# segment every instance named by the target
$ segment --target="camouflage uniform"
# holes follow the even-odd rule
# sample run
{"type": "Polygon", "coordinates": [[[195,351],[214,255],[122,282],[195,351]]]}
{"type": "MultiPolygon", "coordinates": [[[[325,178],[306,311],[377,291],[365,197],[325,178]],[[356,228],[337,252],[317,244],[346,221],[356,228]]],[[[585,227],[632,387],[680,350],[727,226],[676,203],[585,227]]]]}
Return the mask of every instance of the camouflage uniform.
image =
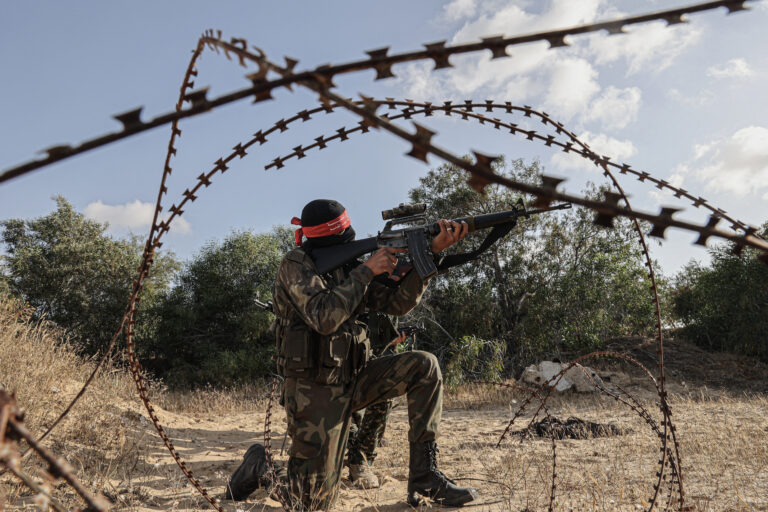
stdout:
{"type": "Polygon", "coordinates": [[[322,276],[317,273],[311,258],[300,249],[295,249],[285,256],[278,271],[273,294],[277,326],[277,343],[278,369],[285,378],[284,398],[289,432],[292,442],[289,452],[288,489],[295,504],[310,509],[330,508],[335,499],[346,446],[352,412],[407,393],[410,426],[409,437],[410,442],[429,442],[437,437],[442,408],[442,378],[437,360],[432,354],[416,351],[382,357],[368,362],[371,350],[365,327],[357,318],[368,308],[394,315],[404,315],[417,304],[426,286],[414,271],[409,274],[393,289],[372,281],[373,273],[363,265],[343,268],[322,276]]]}
{"type": "MultiPolygon", "coordinates": [[[[353,415],[348,446],[348,464],[367,464],[372,465],[377,455],[377,448],[385,433],[387,420],[393,404],[393,400],[385,400],[366,407],[363,411],[355,411],[353,415]]],[[[398,336],[398,332],[390,319],[387,315],[369,310],[366,315],[368,333],[372,348],[374,354],[382,354],[385,349],[387,353],[395,353],[391,348],[387,348],[390,342],[398,336]]]]}

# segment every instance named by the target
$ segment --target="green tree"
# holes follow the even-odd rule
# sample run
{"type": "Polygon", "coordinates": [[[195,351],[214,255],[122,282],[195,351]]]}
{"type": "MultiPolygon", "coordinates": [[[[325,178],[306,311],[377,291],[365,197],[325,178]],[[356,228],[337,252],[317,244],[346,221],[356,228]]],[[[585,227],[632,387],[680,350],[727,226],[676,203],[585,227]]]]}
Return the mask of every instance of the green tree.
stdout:
{"type": "Polygon", "coordinates": [[[0,299],[11,295],[11,291],[10,278],[7,271],[5,261],[5,256],[0,255],[0,299]]]}
{"type": "MultiPolygon", "coordinates": [[[[758,357],[768,361],[768,266],[757,258],[757,251],[746,249],[740,257],[734,254],[730,245],[721,243],[709,251],[712,259],[709,267],[691,261],[675,278],[672,294],[673,312],[676,319],[682,326],[680,335],[709,350],[734,352],[758,357]]],[[[763,237],[768,237],[768,222],[762,228],[763,237]]]]}
{"type": "MultiPolygon", "coordinates": [[[[592,224],[593,213],[587,209],[574,208],[568,211],[555,212],[521,220],[512,232],[474,262],[451,270],[449,274],[438,277],[415,314],[436,320],[459,341],[471,339],[502,340],[508,369],[518,368],[532,358],[565,355],[599,348],[607,338],[618,335],[647,333],[653,325],[653,313],[644,263],[629,222],[618,220],[616,229],[606,230],[592,224]]],[[[428,173],[410,193],[411,200],[429,203],[433,216],[450,218],[511,209],[519,199],[517,193],[498,186],[490,186],[484,196],[476,193],[466,184],[466,172],[449,165],[444,165],[428,173]]],[[[539,183],[541,171],[538,162],[527,164],[521,160],[496,163],[496,172],[518,181],[539,183]]],[[[480,244],[487,231],[467,238],[455,251],[465,251],[480,244]]],[[[584,193],[597,197],[603,191],[591,185],[584,193]]],[[[436,330],[429,335],[435,339],[442,339],[436,330]]]]}
{"type": "MultiPolygon", "coordinates": [[[[37,315],[46,317],[67,329],[77,338],[86,352],[93,353],[103,348],[115,332],[128,304],[129,293],[141,259],[142,245],[137,239],[114,239],[106,234],[107,225],[87,219],[61,196],[55,198],[57,209],[47,215],[29,220],[11,219],[2,222],[2,240],[5,245],[5,280],[12,293],[22,298],[35,308],[37,315]]],[[[140,338],[153,335],[148,329],[154,324],[145,312],[151,311],[160,291],[167,287],[177,266],[172,256],[159,254],[155,258],[152,275],[146,283],[138,319],[143,328],[137,332],[140,338]]]]}
{"type": "Polygon", "coordinates": [[[274,316],[257,308],[253,299],[267,300],[271,295],[271,288],[277,268],[292,235],[289,229],[277,228],[272,234],[257,234],[246,232],[234,232],[221,242],[209,242],[182,270],[173,289],[166,294],[157,314],[161,320],[157,338],[145,355],[148,366],[172,386],[229,385],[262,377],[274,368],[271,359],[274,348],[274,340],[269,328],[274,316]]]}

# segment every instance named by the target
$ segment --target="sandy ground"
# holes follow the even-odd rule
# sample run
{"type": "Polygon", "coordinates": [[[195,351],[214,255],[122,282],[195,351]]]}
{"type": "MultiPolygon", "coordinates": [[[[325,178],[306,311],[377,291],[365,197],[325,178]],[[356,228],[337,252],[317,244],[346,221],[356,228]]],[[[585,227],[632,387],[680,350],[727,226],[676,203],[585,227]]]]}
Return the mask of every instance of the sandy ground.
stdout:
{"type": "MultiPolygon", "coordinates": [[[[764,395],[742,396],[675,383],[670,386],[681,451],[687,510],[768,510],[768,402],[764,395]]],[[[473,510],[547,510],[551,493],[553,448],[551,439],[507,439],[497,448],[498,439],[524,397],[477,387],[449,400],[443,416],[439,461],[441,469],[460,484],[477,487],[481,499],[465,508],[473,510]]],[[[607,397],[570,394],[550,401],[550,413],[565,420],[569,416],[616,425],[628,431],[625,435],[582,440],[565,440],[556,442],[556,488],[554,504],[555,510],[647,510],[659,466],[659,439],[635,412],[607,397]]],[[[192,416],[161,411],[160,415],[183,458],[213,495],[222,498],[226,479],[237,466],[245,450],[254,442],[263,442],[264,413],[263,409],[220,417],[202,415],[192,416]]],[[[198,497],[151,429],[151,424],[139,419],[136,431],[147,431],[134,471],[129,478],[113,482],[108,491],[117,497],[116,508],[150,510],[182,510],[204,508],[204,501],[198,497]]],[[[405,502],[408,471],[407,412],[403,403],[394,409],[374,470],[382,482],[380,489],[360,490],[351,487],[344,469],[342,488],[335,510],[352,511],[395,511],[412,509],[405,502]]],[[[236,512],[252,510],[280,510],[279,504],[259,489],[245,502],[222,501],[225,510],[236,512]]],[[[278,408],[273,419],[273,448],[278,461],[287,459],[281,449],[285,432],[282,411],[278,408]]],[[[654,408],[652,391],[632,381],[629,388],[655,416],[660,416],[654,408]]],[[[659,504],[669,503],[669,483],[661,485],[659,504]]],[[[531,416],[526,414],[516,422],[515,428],[523,428],[531,416]]],[[[425,503],[422,508],[441,509],[425,503]]]]}
{"type": "MultiPolygon", "coordinates": [[[[536,511],[549,510],[555,461],[554,510],[621,511],[647,510],[655,491],[660,455],[660,439],[636,412],[605,395],[568,393],[548,401],[549,413],[563,420],[572,417],[621,427],[625,434],[609,437],[551,442],[548,438],[519,439],[509,436],[497,447],[499,438],[526,395],[473,384],[445,394],[439,462],[442,470],[459,484],[477,487],[481,498],[466,507],[470,510],[536,511]]],[[[766,365],[732,355],[707,353],[685,344],[667,343],[668,390],[680,448],[686,511],[768,511],[768,371],[766,365]]],[[[128,392],[117,399],[105,390],[105,397],[94,396],[90,406],[63,427],[103,433],[78,452],[52,443],[50,448],[68,458],[90,489],[102,491],[114,501],[114,510],[203,510],[207,505],[183,475],[157,435],[140,402],[128,392]],[[99,466],[88,466],[87,451],[98,453],[99,466]]],[[[225,393],[220,401],[198,400],[194,406],[180,400],[163,402],[176,413],[155,405],[161,420],[186,463],[212,495],[223,499],[224,485],[251,443],[263,442],[265,411],[262,388],[254,389],[254,397],[239,402],[225,393]],[[188,411],[226,409],[237,411],[225,414],[201,414],[188,411]]],[[[377,490],[352,489],[344,469],[340,495],[334,511],[397,511],[411,509],[405,502],[408,471],[407,412],[402,402],[394,408],[374,469],[382,484],[377,490]]],[[[657,394],[646,377],[625,367],[601,367],[602,376],[612,375],[612,385],[624,386],[658,422],[657,394]]],[[[34,497],[6,478],[7,495],[0,493],[0,509],[34,508],[34,497]]],[[[221,501],[226,511],[281,510],[261,489],[244,502],[221,501]]],[[[655,348],[652,341],[627,339],[611,348],[628,352],[652,369],[655,348]]],[[[282,449],[285,430],[283,410],[275,405],[272,422],[273,453],[279,462],[288,459],[282,449]]],[[[656,510],[681,509],[670,490],[676,484],[665,479],[659,489],[656,510]]],[[[61,387],[55,398],[63,404],[77,388],[61,387]]],[[[530,409],[515,422],[514,430],[526,427],[534,409],[530,409]]],[[[60,483],[55,494],[66,495],[66,486],[60,483]]],[[[420,508],[441,509],[425,503],[420,508]]],[[[67,503],[79,503],[72,496],[67,503]]]]}

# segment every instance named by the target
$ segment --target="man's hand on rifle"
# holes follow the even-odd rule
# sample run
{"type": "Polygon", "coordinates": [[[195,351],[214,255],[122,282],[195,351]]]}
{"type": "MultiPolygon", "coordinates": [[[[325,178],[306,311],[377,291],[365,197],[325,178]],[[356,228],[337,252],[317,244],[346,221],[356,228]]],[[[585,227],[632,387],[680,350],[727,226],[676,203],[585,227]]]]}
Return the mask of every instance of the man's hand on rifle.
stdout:
{"type": "Polygon", "coordinates": [[[468,230],[468,226],[466,222],[459,223],[459,222],[442,219],[438,221],[440,229],[440,233],[436,235],[432,241],[431,249],[434,253],[438,253],[459,242],[467,235],[468,230]]]}
{"type": "Polygon", "coordinates": [[[373,253],[363,265],[367,267],[372,271],[374,275],[387,274],[392,274],[396,267],[398,262],[396,255],[396,253],[404,252],[408,249],[400,248],[390,248],[389,247],[379,249],[373,253]]]}

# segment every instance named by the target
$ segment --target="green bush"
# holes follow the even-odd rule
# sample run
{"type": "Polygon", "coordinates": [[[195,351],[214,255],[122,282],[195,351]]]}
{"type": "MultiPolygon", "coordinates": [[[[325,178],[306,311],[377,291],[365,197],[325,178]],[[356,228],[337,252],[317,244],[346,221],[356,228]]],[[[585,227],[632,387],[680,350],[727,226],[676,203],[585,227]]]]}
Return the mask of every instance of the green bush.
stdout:
{"type": "Polygon", "coordinates": [[[471,380],[500,381],[504,370],[504,357],[507,345],[501,340],[486,340],[473,336],[465,336],[450,344],[451,358],[445,366],[444,381],[449,388],[453,389],[461,383],[471,380]]]}
{"type": "Polygon", "coordinates": [[[144,348],[142,355],[149,369],[172,386],[229,385],[261,378],[275,369],[271,358],[274,348],[274,339],[269,329],[273,318],[272,314],[259,309],[253,304],[256,297],[266,301],[271,295],[271,287],[289,235],[284,229],[268,234],[256,234],[249,232],[233,233],[221,242],[210,242],[186,264],[177,279],[174,287],[167,292],[158,305],[157,316],[160,320],[156,338],[144,348]]]}
{"type": "MultiPolygon", "coordinates": [[[[2,238],[7,255],[4,259],[4,275],[0,285],[35,308],[37,317],[45,317],[70,331],[87,353],[99,352],[113,336],[128,305],[128,298],[141,258],[144,246],[136,239],[114,239],[106,234],[107,225],[89,220],[79,213],[62,197],[56,197],[57,209],[47,215],[29,220],[11,219],[2,222],[2,238]]],[[[157,322],[150,317],[160,293],[166,289],[178,265],[172,256],[161,254],[156,255],[151,277],[146,281],[138,316],[140,327],[137,333],[139,340],[153,336],[152,328],[157,322]]]]}
{"type": "MultiPolygon", "coordinates": [[[[690,263],[676,276],[672,293],[673,314],[681,326],[680,335],[709,350],[734,352],[758,357],[768,361],[768,265],[758,260],[755,250],[745,250],[742,256],[734,255],[730,246],[720,245],[709,251],[712,258],[711,266],[706,267],[696,263],[690,263]]],[[[763,227],[763,235],[768,237],[768,222],[763,227]]]]}

